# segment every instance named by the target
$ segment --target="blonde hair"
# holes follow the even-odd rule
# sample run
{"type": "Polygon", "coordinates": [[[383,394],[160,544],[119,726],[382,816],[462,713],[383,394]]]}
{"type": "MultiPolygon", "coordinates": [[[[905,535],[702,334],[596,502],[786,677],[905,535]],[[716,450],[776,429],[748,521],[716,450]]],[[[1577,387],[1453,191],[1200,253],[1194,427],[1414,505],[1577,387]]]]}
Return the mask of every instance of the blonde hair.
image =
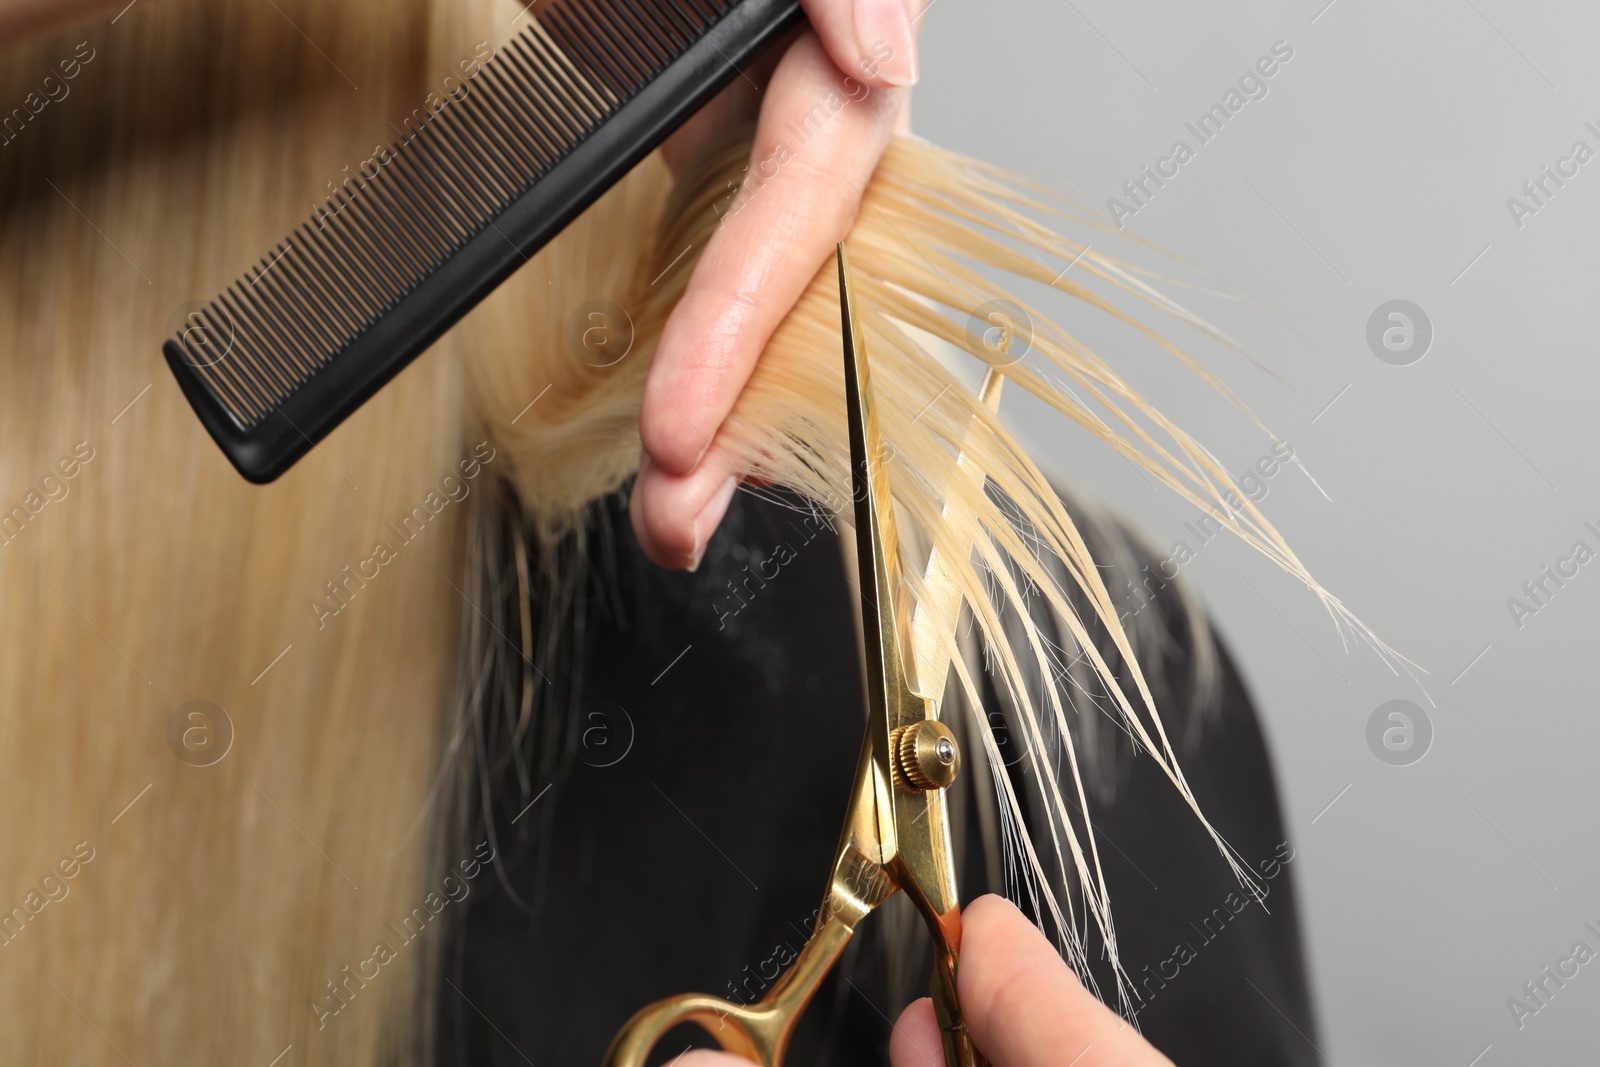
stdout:
{"type": "MultiPolygon", "coordinates": [[[[1219,389],[1218,380],[1138,316],[1141,306],[1217,337],[1126,262],[1044,227],[1037,218],[1053,212],[1075,226],[1108,230],[1101,219],[1048,198],[998,170],[914,139],[899,138],[884,157],[847,241],[888,450],[909,593],[919,600],[929,551],[954,561],[992,683],[1024,737],[1033,797],[1024,797],[1010,775],[992,775],[1000,823],[989,828],[1017,852],[1013,892],[1029,901],[1083,976],[1091,981],[1085,930],[1093,925],[1115,964],[1116,942],[1085,796],[1089,788],[1075,740],[1090,732],[1077,721],[1105,714],[1162,768],[1246,888],[1256,888],[1250,873],[1209,825],[1190,791],[1141,664],[1157,648],[1155,612],[1137,649],[1124,624],[1130,605],[1108,588],[1088,541],[1116,544],[1101,515],[1070,514],[1056,487],[969,384],[986,364],[1065,415],[1305,583],[1341,626],[1390,654],[1309,572],[1212,454],[1164,416],[1094,351],[975,268],[991,268],[1062,291],[1159,343],[1184,368],[1219,389]],[[999,300],[1029,337],[998,346],[975,326],[999,300]],[[987,478],[975,482],[955,465],[962,451],[987,478]],[[951,368],[951,352],[968,359],[968,373],[951,368]],[[1047,753],[1065,747],[1059,765],[1047,753]]],[[[597,490],[619,487],[632,469],[638,447],[633,429],[655,339],[730,198],[761,194],[732,182],[748,152],[748,139],[736,138],[678,184],[654,250],[635,271],[632,287],[612,290],[636,325],[637,356],[599,371],[573,359],[562,369],[498,359],[474,366],[478,408],[509,455],[519,493],[545,539],[570,529],[597,490]],[[519,410],[549,377],[561,404],[519,410]]],[[[779,328],[714,445],[750,482],[791,487],[848,524],[851,464],[845,431],[836,274],[822,263],[808,291],[779,328]]],[[[993,766],[1001,765],[994,728],[983,708],[975,666],[958,632],[945,635],[954,654],[956,706],[970,712],[964,725],[993,766]]],[[[1211,685],[1215,654],[1201,613],[1186,599],[1202,693],[1211,685]]]]}
{"type": "MultiPolygon", "coordinates": [[[[551,546],[581,528],[590,501],[623,485],[636,463],[638,406],[655,340],[713,226],[745,148],[737,141],[673,189],[658,158],[644,164],[283,479],[266,488],[244,484],[208,440],[160,362],[159,346],[191,301],[209,296],[275,243],[348,164],[354,168],[480,39],[503,40],[518,5],[499,0],[243,4],[174,0],[136,7],[120,19],[11,50],[0,81],[0,101],[24,98],[35,76],[85,40],[95,53],[62,99],[0,149],[0,426],[0,541],[0,639],[9,667],[0,677],[0,799],[11,823],[0,886],[0,1055],[7,1062],[269,1062],[291,1046],[300,1063],[426,1062],[432,1053],[432,985],[450,900],[440,881],[483,852],[462,834],[462,796],[473,770],[460,689],[474,702],[491,615],[481,553],[501,478],[513,485],[535,541],[551,546]],[[579,360],[565,340],[570,315],[588,300],[612,300],[632,319],[632,349],[610,367],[579,360]],[[231,749],[207,767],[178,759],[184,729],[218,730],[232,723],[231,749]],[[419,937],[394,939],[391,924],[418,914],[419,937]],[[376,942],[401,945],[374,965],[376,942]],[[210,701],[197,721],[182,706],[210,701]]],[[[995,170],[905,139],[886,155],[848,239],[894,473],[912,596],[928,545],[970,564],[958,573],[1000,691],[1041,740],[1048,729],[1070,745],[1070,694],[1026,680],[1095,668],[1108,706],[1194,805],[1107,590],[1075,521],[1035,462],[933,352],[940,345],[995,360],[964,320],[1004,294],[973,263],[1052,285],[1141,331],[1140,307],[1196,324],[1128,265],[1043,227],[1038,197],[995,170]],[[1072,597],[1084,597],[1131,667],[1132,696],[1112,677],[1072,597]],[[1059,648],[1005,615],[1045,603],[1077,644],[1059,648]],[[956,475],[953,447],[968,427],[987,489],[956,475]]],[[[849,498],[836,295],[824,264],[816,281],[777,333],[716,445],[752,479],[795,487],[824,508],[849,498]]],[[[1032,355],[1004,372],[1299,577],[1343,622],[1354,625],[1216,462],[1071,335],[1032,311],[1032,355]]],[[[1034,768],[1045,824],[1019,832],[1025,804],[1003,773],[992,779],[1029,896],[1080,964],[1089,922],[1114,942],[1092,834],[1069,810],[1085,801],[1072,759],[1034,768]]],[[[978,708],[975,668],[957,655],[958,692],[978,708]]],[[[977,744],[995,754],[986,718],[972,716],[977,744]]]]}

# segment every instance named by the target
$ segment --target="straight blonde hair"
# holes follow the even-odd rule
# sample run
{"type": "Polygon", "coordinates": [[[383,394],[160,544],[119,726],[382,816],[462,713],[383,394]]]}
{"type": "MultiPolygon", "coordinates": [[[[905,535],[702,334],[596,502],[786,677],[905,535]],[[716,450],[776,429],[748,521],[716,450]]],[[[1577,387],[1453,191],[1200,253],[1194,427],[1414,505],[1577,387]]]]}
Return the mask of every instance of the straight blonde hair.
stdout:
{"type": "MultiPolygon", "coordinates": [[[[25,100],[43,71],[88,48],[66,96],[38,112],[0,151],[0,588],[1,800],[9,815],[0,886],[0,1060],[26,1063],[429,1062],[437,954],[462,894],[491,867],[494,845],[462,835],[462,794],[474,771],[464,716],[489,632],[480,536],[509,483],[536,541],[551,546],[581,530],[590,502],[623,486],[636,464],[638,407],[656,338],[725,204],[747,148],[736,140],[674,186],[657,157],[647,161],[283,479],[266,488],[244,484],[209,441],[160,361],[159,342],[290,228],[466,58],[510,33],[517,5],[496,0],[246,4],[172,0],[10,51],[0,77],[0,101],[25,100]],[[627,318],[628,355],[604,367],[575,353],[567,335],[576,308],[608,300],[627,318]]],[[[998,690],[1033,734],[1032,801],[1002,773],[988,779],[1024,895],[1081,967],[1090,926],[1115,943],[1076,758],[1049,762],[1045,733],[1072,744],[1078,699],[1036,679],[1097,673],[1102,702],[1198,810],[1080,525],[1026,451],[947,365],[950,351],[990,363],[1306,582],[1342,623],[1356,628],[1208,452],[1158,413],[1104,360],[1031,308],[1032,348],[1020,363],[965,328],[987,302],[1008,297],[976,264],[1049,285],[1151,337],[1149,312],[1200,326],[1128,264],[1043,226],[1041,210],[1076,228],[1099,225],[989,168],[910,139],[885,156],[848,240],[889,447],[912,598],[929,546],[953,559],[998,690]],[[1013,617],[1042,603],[1064,622],[1065,648],[1013,617]],[[1132,672],[1125,691],[1090,638],[1092,626],[1108,631],[1132,672]],[[954,464],[961,440],[989,481],[975,486],[954,464]]],[[[849,498],[836,292],[826,265],[776,335],[716,445],[755,483],[792,486],[829,511],[849,498]]],[[[978,709],[977,663],[957,655],[954,704],[978,709]]],[[[967,728],[991,760],[999,758],[987,718],[973,714],[967,728]]],[[[1182,366],[1206,374],[1163,338],[1182,366]]]]}

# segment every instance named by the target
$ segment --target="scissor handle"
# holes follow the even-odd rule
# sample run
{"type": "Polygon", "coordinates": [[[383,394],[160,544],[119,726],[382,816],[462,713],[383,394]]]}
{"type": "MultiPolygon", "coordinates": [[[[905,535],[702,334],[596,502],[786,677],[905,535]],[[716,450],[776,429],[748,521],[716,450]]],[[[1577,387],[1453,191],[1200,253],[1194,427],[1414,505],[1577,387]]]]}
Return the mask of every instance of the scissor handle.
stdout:
{"type": "Polygon", "coordinates": [[[848,941],[863,910],[836,907],[825,911],[826,916],[790,967],[759,1002],[745,1006],[706,994],[683,994],[658,1001],[637,1012],[616,1035],[603,1061],[604,1067],[643,1067],[651,1050],[666,1032],[683,1023],[697,1023],[727,1051],[769,1067],[781,1067],[789,1040],[796,1023],[848,941]]]}
{"type": "Polygon", "coordinates": [[[657,1001],[636,1013],[616,1035],[603,1062],[606,1067],[642,1067],[658,1041],[670,1030],[683,1023],[696,1023],[716,1040],[724,1050],[770,1067],[777,1067],[781,1062],[780,1030],[782,1021],[765,1001],[752,1006],[742,1006],[714,996],[699,994],[683,994],[657,1001]]]}

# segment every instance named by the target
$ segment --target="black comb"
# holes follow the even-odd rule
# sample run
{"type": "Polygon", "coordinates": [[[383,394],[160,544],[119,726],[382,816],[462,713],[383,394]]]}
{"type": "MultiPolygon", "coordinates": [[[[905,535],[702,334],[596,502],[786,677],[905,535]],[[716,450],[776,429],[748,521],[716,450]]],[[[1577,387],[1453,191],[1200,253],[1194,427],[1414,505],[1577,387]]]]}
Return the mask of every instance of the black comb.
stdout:
{"type": "Polygon", "coordinates": [[[238,470],[253,483],[273,481],[451,327],[739,73],[740,68],[802,18],[797,0],[557,0],[480,68],[466,89],[389,148],[374,177],[346,187],[222,295],[188,315],[162,351],[201,421],[238,470]]]}

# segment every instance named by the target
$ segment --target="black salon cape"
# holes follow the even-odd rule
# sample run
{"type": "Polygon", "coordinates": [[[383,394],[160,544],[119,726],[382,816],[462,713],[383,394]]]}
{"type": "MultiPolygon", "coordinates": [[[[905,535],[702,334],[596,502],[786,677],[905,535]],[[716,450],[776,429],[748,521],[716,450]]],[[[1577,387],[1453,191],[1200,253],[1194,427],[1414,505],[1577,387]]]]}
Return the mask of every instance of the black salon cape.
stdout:
{"type": "MultiPolygon", "coordinates": [[[[805,523],[793,512],[739,493],[697,574],[666,573],[643,560],[619,503],[612,508],[614,539],[595,550],[613,553],[623,618],[590,617],[592,647],[585,682],[581,760],[565,783],[541,796],[498,803],[494,814],[512,894],[482,876],[452,916],[439,996],[441,1064],[550,1066],[597,1065],[615,1031],[636,1009],[664,996],[694,990],[748,1001],[804,942],[832,863],[864,726],[854,599],[834,532],[805,523]],[[542,827],[541,848],[517,850],[510,843],[523,823],[542,827]],[[769,579],[745,582],[757,561],[769,579]]],[[[1111,806],[1092,805],[1124,965],[1144,1001],[1138,1027],[1180,1067],[1313,1064],[1315,1034],[1291,880],[1295,874],[1263,737],[1242,681],[1224,653],[1223,707],[1183,766],[1202,809],[1268,888],[1266,907],[1247,905],[1212,843],[1149,757],[1134,758],[1111,806]]],[[[877,914],[864,922],[846,959],[848,982],[830,978],[811,1007],[791,1049],[790,1064],[886,1064],[889,1029],[905,1002],[889,1003],[881,948],[872,945],[877,914]]],[[[705,1037],[687,1026],[664,1039],[655,1062],[664,1062],[705,1037]]],[[[976,869],[963,877],[962,900],[993,890],[976,869]]],[[[910,995],[924,994],[925,968],[910,995]]]]}

